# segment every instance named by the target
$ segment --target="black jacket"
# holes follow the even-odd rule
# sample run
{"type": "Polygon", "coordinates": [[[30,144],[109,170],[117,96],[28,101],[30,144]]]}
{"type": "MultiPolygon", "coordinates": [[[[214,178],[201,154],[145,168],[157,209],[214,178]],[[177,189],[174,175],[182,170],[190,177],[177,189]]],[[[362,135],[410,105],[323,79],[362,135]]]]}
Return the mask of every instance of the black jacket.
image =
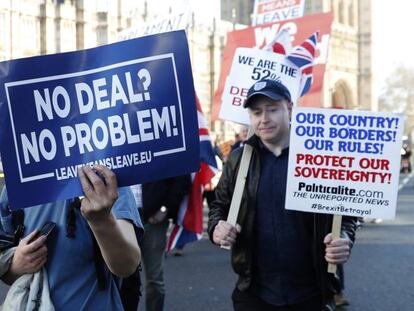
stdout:
{"type": "MultiPolygon", "coordinates": [[[[248,289],[252,280],[252,252],[254,248],[254,236],[255,208],[248,209],[248,206],[255,206],[257,189],[260,177],[260,167],[258,150],[259,146],[259,138],[255,135],[246,142],[253,147],[253,151],[239,213],[237,223],[241,225],[242,230],[238,236],[235,243],[232,248],[232,265],[234,270],[239,276],[237,284],[238,289],[242,291],[248,289]]],[[[332,224],[332,216],[323,214],[314,214],[313,221],[313,262],[318,278],[318,284],[325,302],[330,304],[334,293],[338,292],[340,286],[337,278],[332,274],[327,273],[327,264],[324,258],[325,254],[325,246],[323,242],[325,236],[331,232],[332,224]]],[[[211,241],[213,241],[213,231],[219,220],[226,220],[228,215],[230,205],[234,189],[243,148],[239,148],[230,155],[224,169],[220,180],[216,188],[216,200],[212,202],[210,209],[209,216],[208,231],[211,241]]],[[[352,246],[355,237],[356,219],[351,217],[343,217],[341,232],[341,236],[349,238],[352,246]]]]}
{"type": "Polygon", "coordinates": [[[154,215],[163,205],[168,209],[168,218],[175,220],[181,203],[185,195],[189,194],[191,187],[191,179],[190,175],[183,175],[185,176],[180,176],[142,184],[142,198],[143,206],[141,216],[144,222],[146,223],[150,217],[154,215]]]}

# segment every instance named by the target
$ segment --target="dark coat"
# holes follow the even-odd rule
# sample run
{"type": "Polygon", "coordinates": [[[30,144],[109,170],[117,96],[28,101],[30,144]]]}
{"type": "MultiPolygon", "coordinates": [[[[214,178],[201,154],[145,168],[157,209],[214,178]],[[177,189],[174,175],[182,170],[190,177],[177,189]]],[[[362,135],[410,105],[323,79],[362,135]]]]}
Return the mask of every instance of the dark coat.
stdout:
{"type": "MultiPolygon", "coordinates": [[[[256,195],[260,176],[260,165],[258,149],[259,147],[259,138],[255,135],[246,142],[254,148],[250,164],[237,222],[241,226],[242,230],[238,236],[235,243],[232,248],[232,255],[231,260],[234,271],[239,275],[237,286],[239,290],[243,291],[250,287],[252,280],[252,254],[254,247],[254,232],[256,195]],[[248,208],[250,206],[254,208],[248,208]]],[[[340,286],[338,278],[334,275],[327,272],[327,263],[324,258],[325,254],[325,246],[323,242],[325,236],[331,232],[332,224],[332,215],[320,214],[314,214],[313,221],[313,261],[318,281],[318,285],[321,290],[321,294],[324,299],[325,303],[331,303],[333,295],[340,290],[340,286]]],[[[224,169],[220,180],[216,188],[216,200],[212,202],[209,214],[208,231],[211,241],[213,241],[213,234],[215,227],[220,220],[226,220],[227,218],[236,181],[237,173],[243,149],[239,148],[230,155],[224,169]]],[[[352,245],[355,237],[356,223],[356,219],[352,217],[343,217],[341,232],[341,236],[349,239],[352,245]]]]}
{"type": "Polygon", "coordinates": [[[154,215],[163,205],[168,209],[168,218],[175,220],[181,203],[185,195],[189,194],[191,187],[191,175],[185,175],[184,176],[180,176],[142,184],[142,199],[143,205],[141,217],[142,217],[144,222],[146,223],[150,217],[154,215]]]}

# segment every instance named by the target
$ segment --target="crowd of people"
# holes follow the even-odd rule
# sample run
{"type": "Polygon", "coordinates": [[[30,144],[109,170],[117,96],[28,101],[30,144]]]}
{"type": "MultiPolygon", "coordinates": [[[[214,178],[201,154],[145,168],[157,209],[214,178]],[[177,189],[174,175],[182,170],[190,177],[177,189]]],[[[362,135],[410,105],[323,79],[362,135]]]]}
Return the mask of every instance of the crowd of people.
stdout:
{"type": "MultiPolygon", "coordinates": [[[[1,257],[1,279],[11,287],[3,305],[9,306],[34,304],[40,310],[136,310],[140,292],[140,270],[145,290],[145,306],[148,311],[164,310],[165,291],[164,266],[167,232],[170,221],[176,219],[180,202],[191,189],[191,177],[187,175],[118,189],[116,175],[104,166],[97,165],[93,167],[85,166],[78,171],[84,197],[30,207],[21,212],[11,211],[5,187],[0,196],[0,226],[3,236],[14,236],[19,242],[13,247],[3,247],[1,257]],[[57,226],[50,235],[40,233],[38,229],[51,220],[57,226]],[[26,284],[23,290],[19,284],[23,278],[26,284]],[[128,285],[138,290],[124,289],[128,285]]],[[[247,138],[247,128],[241,129],[229,154],[224,156],[217,143],[214,147],[216,155],[223,163],[222,172],[204,193],[209,205],[208,235],[213,245],[232,248],[231,264],[238,278],[231,297],[234,310],[308,310],[312,311],[333,310],[348,303],[342,295],[344,286],[343,265],[348,260],[355,238],[357,219],[343,216],[340,238],[333,238],[331,231],[332,215],[307,213],[285,209],[286,188],[289,150],[289,137],[292,102],[290,92],[282,83],[271,80],[263,80],[256,83],[249,89],[244,106],[250,117],[252,135],[247,138]],[[227,219],[243,150],[246,145],[252,147],[252,156],[243,193],[236,225],[228,224],[227,219]],[[327,273],[328,263],[338,265],[338,274],[327,273]]]]}

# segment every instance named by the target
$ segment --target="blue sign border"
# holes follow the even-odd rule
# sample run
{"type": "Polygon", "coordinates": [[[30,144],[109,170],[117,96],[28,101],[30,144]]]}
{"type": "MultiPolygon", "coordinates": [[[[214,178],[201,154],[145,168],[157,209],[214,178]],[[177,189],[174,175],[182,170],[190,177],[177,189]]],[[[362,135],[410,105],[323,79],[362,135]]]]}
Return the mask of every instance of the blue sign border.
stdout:
{"type": "MultiPolygon", "coordinates": [[[[162,160],[152,162],[135,167],[125,167],[113,170],[117,173],[119,186],[123,186],[150,181],[193,172],[199,170],[199,145],[198,128],[194,89],[187,41],[184,30],[134,39],[87,50],[21,59],[0,63],[0,80],[4,87],[0,89],[1,130],[0,135],[1,149],[6,179],[6,183],[12,208],[19,208],[73,197],[83,194],[77,178],[58,180],[51,178],[40,179],[35,177],[25,177],[19,162],[17,141],[13,119],[17,111],[24,114],[25,103],[10,102],[9,89],[31,83],[44,82],[75,77],[82,77],[86,75],[132,64],[170,59],[174,70],[179,110],[177,114],[180,118],[183,141],[181,148],[170,148],[167,144],[164,150],[152,154],[156,156],[162,154],[162,160]]],[[[162,107],[164,99],[152,93],[155,102],[162,107]]],[[[172,81],[163,81],[167,85],[172,81]]],[[[81,164],[88,160],[79,160],[81,164]]],[[[138,148],[138,153],[144,150],[138,148]]]]}

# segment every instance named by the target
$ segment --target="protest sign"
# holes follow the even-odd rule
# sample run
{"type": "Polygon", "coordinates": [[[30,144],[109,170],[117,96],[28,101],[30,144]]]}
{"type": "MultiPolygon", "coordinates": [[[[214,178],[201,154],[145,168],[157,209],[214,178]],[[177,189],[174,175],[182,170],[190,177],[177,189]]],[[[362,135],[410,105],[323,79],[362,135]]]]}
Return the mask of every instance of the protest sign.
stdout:
{"type": "Polygon", "coordinates": [[[214,95],[212,110],[212,120],[218,119],[221,103],[222,95],[224,91],[226,80],[230,72],[236,49],[241,47],[250,48],[256,47],[262,48],[272,41],[279,32],[283,29],[288,29],[294,46],[299,45],[311,35],[315,30],[319,30],[320,39],[318,43],[318,53],[313,70],[313,80],[312,87],[308,93],[300,99],[300,106],[314,106],[319,107],[321,102],[320,98],[323,84],[323,79],[327,57],[332,20],[332,13],[323,13],[319,14],[309,15],[301,18],[251,27],[240,30],[229,32],[227,38],[227,42],[223,52],[223,56],[220,75],[217,89],[214,95]],[[314,28],[317,24],[317,29],[314,28]]]}
{"type": "Polygon", "coordinates": [[[286,205],[286,209],[290,209],[308,212],[376,218],[391,219],[395,217],[395,213],[399,180],[400,154],[404,124],[402,116],[397,114],[380,113],[331,109],[322,109],[302,108],[294,107],[292,115],[286,205]]]}
{"type": "Polygon", "coordinates": [[[301,77],[299,68],[292,63],[283,55],[258,49],[238,48],[235,53],[230,73],[227,79],[223,95],[221,108],[219,118],[226,120],[247,125],[250,123],[247,111],[243,106],[249,88],[256,82],[267,78],[281,82],[289,89],[293,102],[296,102],[298,96],[300,79],[301,77]]]}
{"type": "Polygon", "coordinates": [[[138,27],[132,27],[121,31],[117,36],[116,41],[121,41],[153,34],[157,34],[165,32],[169,32],[179,30],[186,29],[189,22],[190,16],[188,9],[184,11],[155,18],[143,23],[138,27]]]}
{"type": "Polygon", "coordinates": [[[0,89],[0,108],[2,118],[0,133],[1,150],[11,208],[17,208],[74,197],[82,193],[77,174],[78,167],[87,164],[102,164],[116,172],[119,186],[124,186],[183,174],[199,170],[199,141],[194,89],[187,40],[184,30],[130,40],[82,51],[21,59],[0,63],[0,81],[4,87],[0,89]]]}
{"type": "Polygon", "coordinates": [[[304,12],[305,0],[256,0],[254,6],[254,11],[252,17],[252,25],[258,25],[267,23],[278,22],[289,19],[292,19],[302,17],[304,12]]]}

